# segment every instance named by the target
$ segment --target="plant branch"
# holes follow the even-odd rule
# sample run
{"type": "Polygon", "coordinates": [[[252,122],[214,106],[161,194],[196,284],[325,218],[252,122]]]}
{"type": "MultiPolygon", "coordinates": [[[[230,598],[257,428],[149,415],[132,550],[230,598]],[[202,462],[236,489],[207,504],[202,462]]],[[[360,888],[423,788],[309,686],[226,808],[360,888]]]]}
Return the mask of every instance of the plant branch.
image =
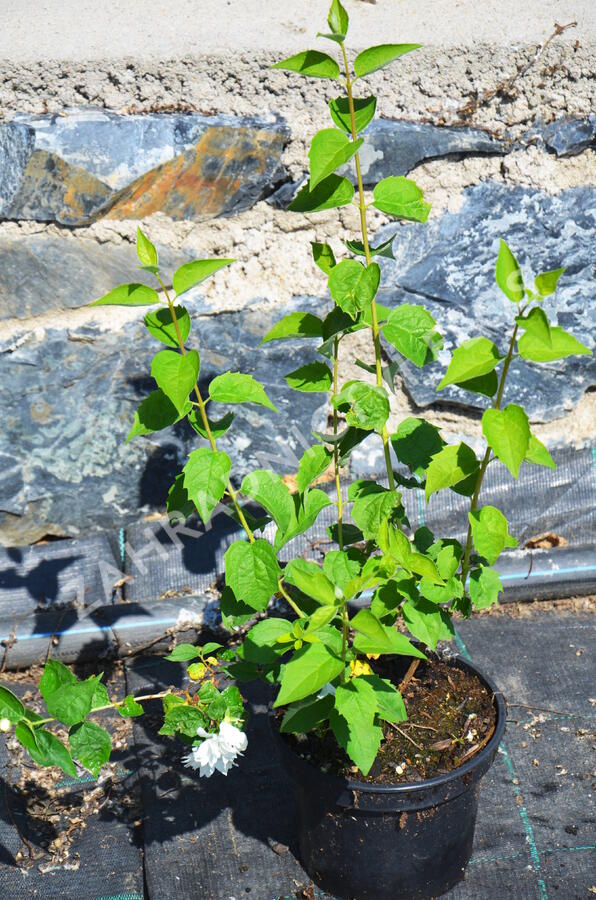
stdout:
{"type": "Polygon", "coordinates": [[[295,602],[284,588],[282,582],[281,576],[278,580],[278,592],[286,601],[298,616],[300,618],[305,618],[304,612],[299,608],[295,602]]]}
{"type": "MultiPolygon", "coordinates": [[[[334,440],[333,450],[335,483],[337,500],[336,504],[337,508],[338,524],[338,542],[340,550],[343,550],[343,502],[341,490],[340,475],[340,463],[339,465],[340,453],[338,443],[334,440]]],[[[333,399],[338,395],[338,361],[339,339],[336,335],[334,339],[333,362],[333,399]]],[[[338,433],[338,410],[333,405],[333,433],[335,439],[338,433]]]]}

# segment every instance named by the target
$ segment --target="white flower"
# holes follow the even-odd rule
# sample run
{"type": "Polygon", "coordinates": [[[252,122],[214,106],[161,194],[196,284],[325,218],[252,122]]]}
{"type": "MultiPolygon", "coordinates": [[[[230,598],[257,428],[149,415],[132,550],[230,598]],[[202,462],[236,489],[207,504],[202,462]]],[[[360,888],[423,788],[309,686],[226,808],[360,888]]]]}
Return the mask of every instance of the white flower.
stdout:
{"type": "Polygon", "coordinates": [[[212,734],[199,727],[197,731],[198,736],[205,739],[198,745],[193,747],[191,752],[182,760],[185,765],[199,771],[199,777],[210,777],[216,769],[226,776],[231,767],[235,765],[235,759],[247,749],[247,735],[229,722],[225,720],[220,723],[219,734],[212,734]]]}
{"type": "Polygon", "coordinates": [[[6,732],[10,731],[11,727],[11,723],[9,719],[4,717],[0,719],[0,732],[6,732]]]}

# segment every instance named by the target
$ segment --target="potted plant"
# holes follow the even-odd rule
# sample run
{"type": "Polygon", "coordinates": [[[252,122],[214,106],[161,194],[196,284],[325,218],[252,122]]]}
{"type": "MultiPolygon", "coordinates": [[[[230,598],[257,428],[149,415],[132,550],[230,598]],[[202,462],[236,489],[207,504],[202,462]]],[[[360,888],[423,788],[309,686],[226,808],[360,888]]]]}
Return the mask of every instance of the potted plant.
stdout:
{"type": "Polygon", "coordinates": [[[202,440],[171,487],[166,507],[174,521],[196,512],[206,524],[221,503],[245,533],[225,553],[225,587],[221,596],[222,622],[234,635],[230,646],[178,644],[166,658],[188,664],[189,687],[112,702],[99,675],[80,680],[62,663],[48,659],[39,686],[49,715],[37,715],[5,688],[0,688],[0,731],[13,731],[36,763],[76,774],[75,762],[96,774],[111,754],[111,735],[92,718],[100,710],[113,709],[123,716],[142,715],[145,701],[161,698],[165,720],[160,734],[177,735],[188,748],[184,761],[202,776],[228,772],[246,748],[245,710],[238,684],[259,677],[272,686],[271,725],[284,765],[296,785],[301,862],[317,884],[341,898],[435,897],[460,880],[471,852],[480,780],[492,763],[505,727],[505,704],[492,682],[468,661],[436,652],[437,643],[454,637],[453,617],[495,604],[502,587],[494,565],[502,550],[516,545],[502,511],[481,503],[482,482],[489,464],[505,465],[516,479],[523,463],[555,467],[547,448],[533,435],[524,408],[508,401],[505,388],[513,357],[540,364],[589,350],[563,329],[550,324],[540,303],[555,290],[564,268],[539,274],[529,288],[512,252],[502,240],[496,263],[496,282],[511,303],[511,331],[500,348],[483,336],[468,340],[455,350],[438,390],[452,383],[489,399],[481,421],[486,448],[480,459],[468,444],[447,445],[438,428],[419,418],[408,418],[390,435],[387,425],[395,368],[383,360],[382,339],[417,367],[435,359],[443,341],[426,308],[404,304],[388,310],[375,301],[381,278],[378,257],[391,256],[391,241],[374,247],[367,231],[367,205],[398,219],[425,222],[430,208],[416,182],[403,177],[385,177],[368,197],[363,188],[359,156],[360,134],[375,115],[375,97],[354,95],[356,83],[419,45],[386,43],[358,53],[351,68],[344,48],[349,18],[339,0],[332,0],[327,38],[339,52],[344,74],[333,55],[307,50],[273,67],[338,82],[347,93],[329,102],[332,125],[314,135],[309,153],[310,177],[289,208],[302,213],[357,204],[362,231],[339,262],[327,242],[312,244],[313,258],[327,279],[331,302],[317,314],[295,311],[274,324],[262,340],[313,340],[320,358],[284,376],[292,389],[330,393],[331,425],[300,458],[293,494],[279,475],[267,469],[250,472],[238,485],[231,477],[231,460],[216,442],[233,425],[233,411],[212,419],[212,406],[255,403],[275,410],[262,385],[249,375],[231,371],[215,376],[205,394],[199,386],[200,352],[187,348],[192,318],[182,302],[187,291],[234,260],[206,259],[183,264],[173,275],[171,291],[162,276],[155,247],[139,228],[136,249],[142,268],[154,275],[161,293],[142,284],[121,284],[94,305],[148,306],[144,325],[162,346],[150,364],[156,387],[138,408],[128,441],[186,420],[202,440]],[[416,491],[425,501],[442,489],[469,497],[469,526],[464,544],[421,527],[412,534],[402,501],[404,491],[416,491]],[[331,505],[336,511],[323,564],[299,557],[281,565],[279,551],[313,526],[321,511],[331,505]],[[385,453],[386,479],[342,483],[343,469],[355,445],[376,433],[385,453]],[[357,330],[369,331],[375,364],[359,363],[371,378],[343,380],[339,362],[340,342],[357,330]],[[356,186],[336,170],[351,160],[355,166],[356,186]],[[330,473],[334,494],[314,486],[323,473],[330,473]],[[57,722],[69,729],[66,741],[60,740],[49,726],[57,722]],[[282,601],[269,616],[272,598],[282,601]]]}

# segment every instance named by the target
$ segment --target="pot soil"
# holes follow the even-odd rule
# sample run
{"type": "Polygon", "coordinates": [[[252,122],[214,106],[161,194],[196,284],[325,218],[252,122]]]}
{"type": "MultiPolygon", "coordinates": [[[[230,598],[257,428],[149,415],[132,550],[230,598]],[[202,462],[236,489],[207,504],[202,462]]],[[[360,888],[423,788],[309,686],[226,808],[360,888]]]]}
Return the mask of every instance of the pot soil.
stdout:
{"type": "MultiPolygon", "coordinates": [[[[435,657],[430,663],[422,663],[404,693],[409,715],[408,724],[384,728],[388,739],[368,776],[355,780],[350,761],[331,739],[280,734],[277,726],[279,713],[272,712],[270,720],[283,765],[293,781],[297,804],[300,857],[304,868],[316,884],[341,900],[410,900],[437,897],[462,879],[472,851],[480,781],[492,763],[505,729],[506,705],[491,681],[473,664],[459,658],[435,657]]],[[[376,672],[398,684],[404,673],[393,660],[391,674],[382,658],[375,663],[376,672]]]]}

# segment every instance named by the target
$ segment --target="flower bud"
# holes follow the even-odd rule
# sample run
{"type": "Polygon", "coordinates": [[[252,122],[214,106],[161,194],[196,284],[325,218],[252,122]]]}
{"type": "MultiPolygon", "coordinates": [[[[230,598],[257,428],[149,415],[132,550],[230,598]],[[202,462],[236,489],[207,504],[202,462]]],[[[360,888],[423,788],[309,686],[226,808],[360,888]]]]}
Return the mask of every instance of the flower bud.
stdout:
{"type": "Polygon", "coordinates": [[[0,732],[6,732],[10,731],[11,727],[11,723],[9,719],[4,717],[0,719],[0,732]]]}

